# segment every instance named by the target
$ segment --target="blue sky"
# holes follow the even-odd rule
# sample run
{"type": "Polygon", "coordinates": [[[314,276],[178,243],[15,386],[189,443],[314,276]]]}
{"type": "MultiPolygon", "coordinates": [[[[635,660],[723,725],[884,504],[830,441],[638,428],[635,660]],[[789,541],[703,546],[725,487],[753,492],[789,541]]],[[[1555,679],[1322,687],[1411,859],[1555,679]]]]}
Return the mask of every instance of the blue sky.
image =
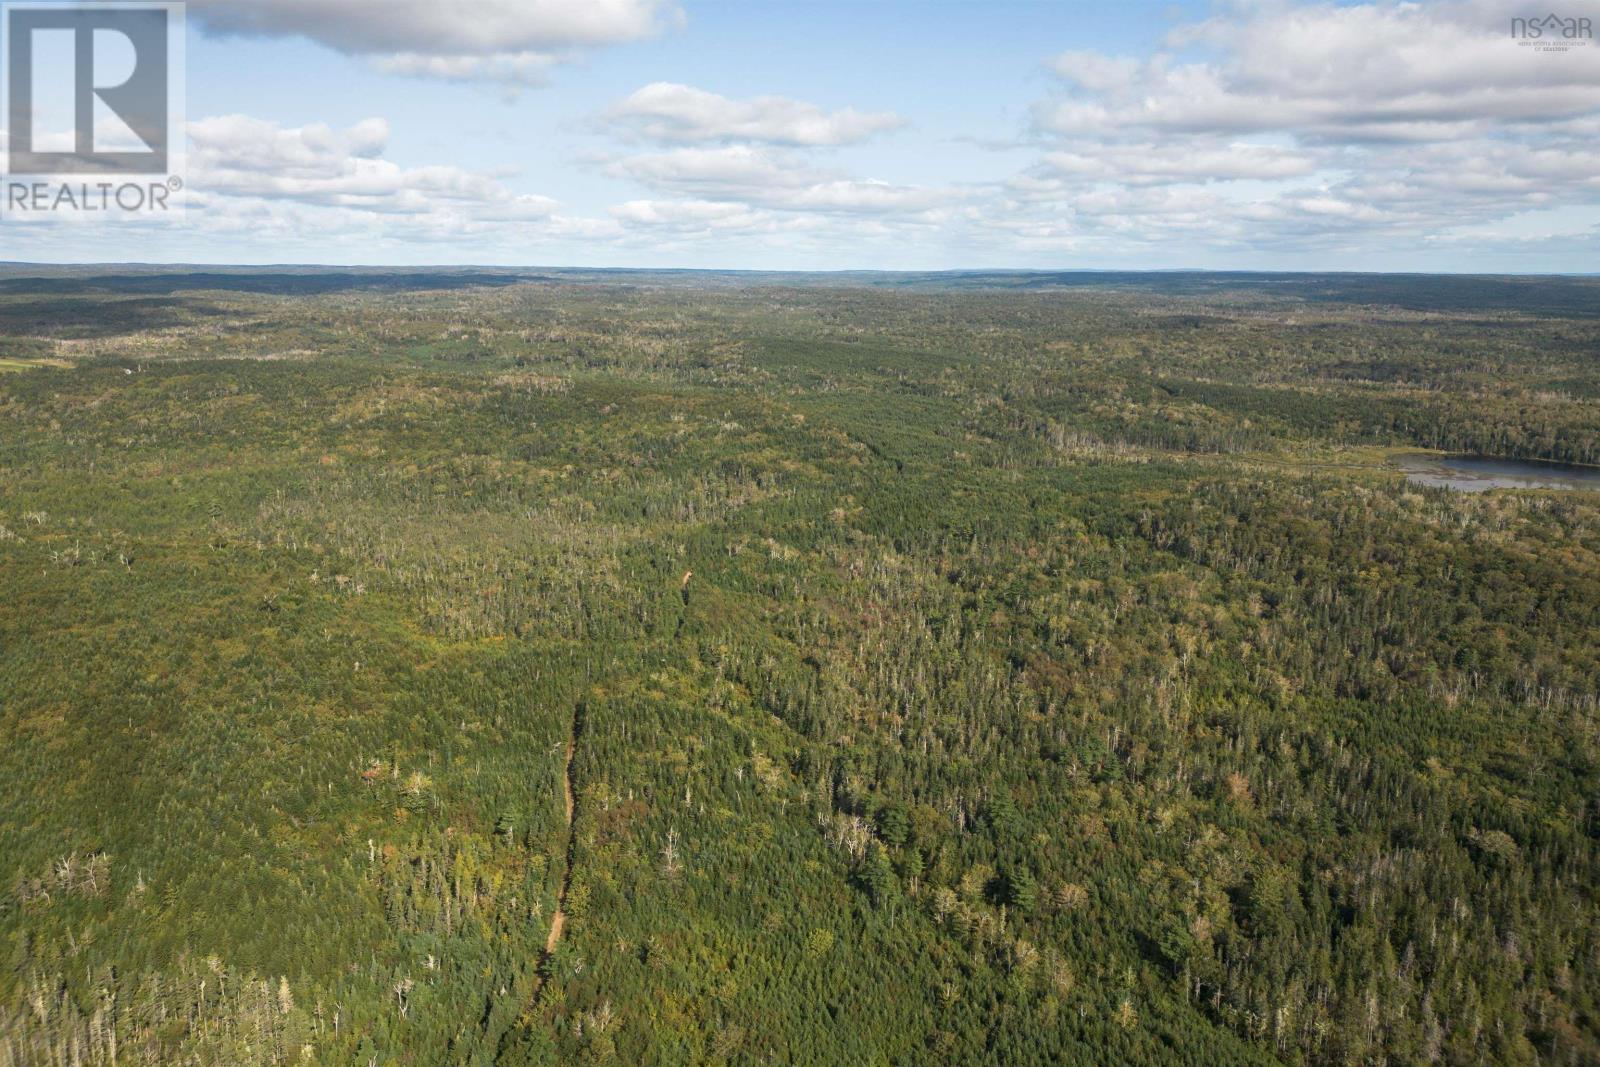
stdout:
{"type": "MultiPolygon", "coordinates": [[[[196,0],[188,5],[189,208],[182,220],[118,225],[0,225],[0,260],[491,264],[819,269],[1013,267],[1564,271],[1600,270],[1600,42],[1553,54],[1518,45],[1507,26],[1528,5],[1509,0],[1457,0],[1424,4],[921,2],[785,3],[684,0],[196,0]]],[[[1600,0],[1577,0],[1560,11],[1600,19],[1600,0]]]]}

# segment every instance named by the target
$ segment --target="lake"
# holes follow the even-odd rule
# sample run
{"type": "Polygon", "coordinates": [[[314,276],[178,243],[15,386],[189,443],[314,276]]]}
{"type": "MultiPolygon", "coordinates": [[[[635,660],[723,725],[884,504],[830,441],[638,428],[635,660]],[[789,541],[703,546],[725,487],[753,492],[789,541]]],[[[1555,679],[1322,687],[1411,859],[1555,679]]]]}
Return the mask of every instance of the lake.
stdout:
{"type": "Polygon", "coordinates": [[[1579,489],[1600,491],[1600,468],[1549,462],[1460,455],[1443,455],[1408,454],[1395,457],[1394,461],[1412,483],[1469,492],[1479,492],[1494,489],[1579,489]]]}

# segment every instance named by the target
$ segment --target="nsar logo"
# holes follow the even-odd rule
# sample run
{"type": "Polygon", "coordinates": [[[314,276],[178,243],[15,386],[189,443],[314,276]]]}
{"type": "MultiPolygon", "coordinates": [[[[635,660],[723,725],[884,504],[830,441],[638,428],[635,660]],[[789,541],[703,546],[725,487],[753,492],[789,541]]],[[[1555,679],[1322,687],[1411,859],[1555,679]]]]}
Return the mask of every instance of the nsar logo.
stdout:
{"type": "Polygon", "coordinates": [[[1534,48],[1541,51],[1567,51],[1575,47],[1585,46],[1593,37],[1592,19],[1588,17],[1567,17],[1552,12],[1542,17],[1519,17],[1511,19],[1511,35],[1520,45],[1534,48]]]}

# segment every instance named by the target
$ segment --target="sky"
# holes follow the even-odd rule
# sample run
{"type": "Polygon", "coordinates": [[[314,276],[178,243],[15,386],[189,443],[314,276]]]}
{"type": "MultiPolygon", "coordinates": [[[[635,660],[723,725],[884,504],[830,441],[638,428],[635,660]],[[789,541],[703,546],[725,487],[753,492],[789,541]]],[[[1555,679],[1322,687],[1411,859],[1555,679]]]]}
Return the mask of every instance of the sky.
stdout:
{"type": "Polygon", "coordinates": [[[1511,18],[1552,13],[1600,22],[1600,0],[1298,3],[1289,0],[1095,3],[851,0],[191,0],[186,9],[187,208],[181,219],[0,225],[0,260],[99,262],[450,264],[775,269],[1215,269],[1536,272],[1600,272],[1600,42],[1545,52],[1514,39],[1511,18]]]}

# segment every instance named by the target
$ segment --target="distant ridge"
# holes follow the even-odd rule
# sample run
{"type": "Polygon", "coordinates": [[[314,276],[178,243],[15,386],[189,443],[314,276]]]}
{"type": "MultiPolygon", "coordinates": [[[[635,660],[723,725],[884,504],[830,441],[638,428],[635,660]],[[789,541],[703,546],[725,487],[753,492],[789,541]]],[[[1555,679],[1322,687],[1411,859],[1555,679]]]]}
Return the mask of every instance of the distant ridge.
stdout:
{"type": "Polygon", "coordinates": [[[649,288],[724,289],[756,287],[1038,293],[1074,290],[1102,290],[1198,297],[1238,294],[1242,298],[1288,297],[1321,303],[1348,303],[1437,311],[1600,317],[1600,288],[1595,275],[1531,275],[1163,270],[1138,271],[981,269],[938,271],[756,271],[697,269],[451,267],[257,266],[174,266],[137,264],[42,265],[11,262],[0,264],[0,293],[23,295],[121,294],[146,296],[208,290],[285,295],[313,295],[358,290],[386,291],[497,288],[523,284],[649,288]]]}

